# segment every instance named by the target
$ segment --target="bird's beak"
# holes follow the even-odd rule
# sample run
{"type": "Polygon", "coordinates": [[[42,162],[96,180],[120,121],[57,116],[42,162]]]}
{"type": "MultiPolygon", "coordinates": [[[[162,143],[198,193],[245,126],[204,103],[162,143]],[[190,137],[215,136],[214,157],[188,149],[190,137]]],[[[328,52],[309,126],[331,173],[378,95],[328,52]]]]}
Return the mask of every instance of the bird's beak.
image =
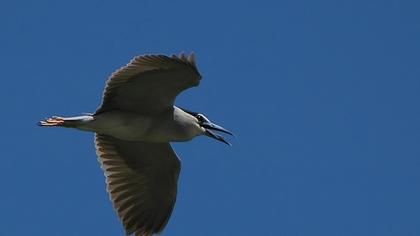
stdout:
{"type": "Polygon", "coordinates": [[[221,132],[234,136],[231,132],[220,126],[209,122],[205,122],[201,125],[204,129],[205,127],[205,135],[220,141],[230,146],[232,145],[228,142],[221,136],[211,131],[212,130],[218,131],[221,132]]]}

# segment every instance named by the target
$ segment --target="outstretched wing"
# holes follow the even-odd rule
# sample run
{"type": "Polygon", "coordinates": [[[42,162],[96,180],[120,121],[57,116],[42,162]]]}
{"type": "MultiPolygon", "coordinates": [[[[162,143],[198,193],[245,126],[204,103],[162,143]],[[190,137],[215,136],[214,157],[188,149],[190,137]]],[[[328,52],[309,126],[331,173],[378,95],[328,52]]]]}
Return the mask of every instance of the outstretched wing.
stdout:
{"type": "Polygon", "coordinates": [[[102,104],[95,113],[116,109],[130,111],[146,115],[153,115],[173,108],[174,102],[177,95],[184,90],[194,86],[198,86],[201,77],[197,69],[195,62],[194,53],[186,57],[183,53],[179,56],[151,55],[139,56],[130,61],[128,65],[113,73],[107,83],[104,91],[102,104]]]}
{"type": "Polygon", "coordinates": [[[106,177],[107,188],[114,207],[125,228],[127,234],[134,234],[137,236],[148,236],[161,231],[166,225],[171,214],[176,200],[177,184],[180,168],[180,162],[177,156],[171,147],[169,143],[150,143],[126,141],[114,138],[106,135],[96,134],[95,141],[98,158],[106,177]]]}

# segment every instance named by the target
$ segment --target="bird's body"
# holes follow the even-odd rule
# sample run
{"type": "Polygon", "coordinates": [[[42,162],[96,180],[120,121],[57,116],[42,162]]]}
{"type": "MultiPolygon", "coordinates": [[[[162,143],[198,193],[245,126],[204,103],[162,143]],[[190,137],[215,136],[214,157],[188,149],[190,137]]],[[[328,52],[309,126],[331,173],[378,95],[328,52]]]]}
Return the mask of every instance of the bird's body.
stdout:
{"type": "Polygon", "coordinates": [[[115,110],[105,112],[90,116],[84,116],[79,121],[72,124],[73,128],[107,135],[128,141],[140,141],[153,143],[172,142],[180,142],[190,140],[196,136],[201,135],[206,131],[196,123],[198,119],[179,108],[175,106],[171,109],[158,115],[144,115],[129,111],[115,110]]]}
{"type": "Polygon", "coordinates": [[[103,102],[96,112],[88,115],[73,117],[53,117],[40,122],[40,126],[73,128],[95,133],[95,142],[98,159],[105,174],[108,191],[114,207],[123,224],[127,234],[134,234],[138,236],[148,236],[162,231],[168,221],[176,201],[177,185],[180,168],[180,162],[177,156],[170,146],[169,142],[187,141],[199,135],[206,135],[228,144],[223,137],[211,131],[213,130],[231,134],[230,132],[212,123],[203,115],[174,106],[176,96],[184,90],[198,85],[201,78],[195,63],[195,59],[193,53],[188,57],[182,54],[178,56],[150,55],[136,57],[128,65],[113,73],[107,82],[103,97],[103,102]]]}

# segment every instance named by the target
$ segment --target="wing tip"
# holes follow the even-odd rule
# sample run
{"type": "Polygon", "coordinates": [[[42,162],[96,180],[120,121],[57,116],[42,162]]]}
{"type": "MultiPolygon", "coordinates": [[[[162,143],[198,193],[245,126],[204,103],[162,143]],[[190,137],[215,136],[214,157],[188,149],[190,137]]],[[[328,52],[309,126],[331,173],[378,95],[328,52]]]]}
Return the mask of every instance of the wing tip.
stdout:
{"type": "Polygon", "coordinates": [[[188,56],[183,50],[178,56],[174,54],[170,57],[173,59],[177,59],[184,63],[185,63],[195,68],[197,67],[196,64],[196,58],[195,53],[193,50],[188,56]]]}

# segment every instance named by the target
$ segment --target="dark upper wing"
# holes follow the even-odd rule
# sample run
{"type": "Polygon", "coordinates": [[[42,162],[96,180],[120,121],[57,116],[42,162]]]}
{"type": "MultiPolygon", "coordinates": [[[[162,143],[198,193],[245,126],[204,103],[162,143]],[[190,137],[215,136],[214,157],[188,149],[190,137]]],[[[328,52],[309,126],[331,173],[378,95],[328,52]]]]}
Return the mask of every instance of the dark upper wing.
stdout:
{"type": "Polygon", "coordinates": [[[176,96],[185,89],[198,85],[201,78],[195,63],[194,54],[186,57],[183,53],[179,56],[168,57],[163,55],[147,55],[134,58],[128,65],[113,73],[107,82],[104,92],[102,105],[98,109],[96,113],[99,113],[110,110],[115,109],[131,111],[147,115],[159,113],[168,109],[172,109],[176,96]]]}
{"type": "Polygon", "coordinates": [[[172,212],[175,203],[177,190],[177,184],[180,168],[180,162],[169,143],[149,143],[125,141],[101,134],[96,134],[95,141],[98,158],[106,177],[107,188],[116,211],[119,217],[122,221],[127,234],[134,234],[137,236],[147,236],[161,231],[165,226],[172,212]]]}

